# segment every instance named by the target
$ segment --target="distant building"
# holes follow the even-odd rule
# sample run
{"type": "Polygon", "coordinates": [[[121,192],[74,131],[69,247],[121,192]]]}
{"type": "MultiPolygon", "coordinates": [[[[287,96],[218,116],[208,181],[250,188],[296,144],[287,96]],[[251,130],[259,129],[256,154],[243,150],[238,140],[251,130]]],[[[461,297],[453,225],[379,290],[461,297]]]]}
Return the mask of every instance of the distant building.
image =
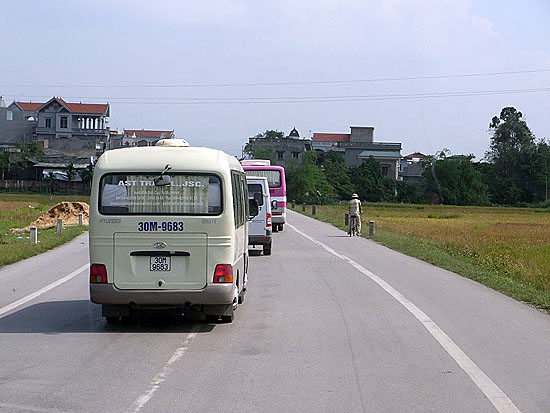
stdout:
{"type": "Polygon", "coordinates": [[[335,133],[313,133],[312,146],[314,150],[323,152],[332,151],[343,152],[346,166],[358,166],[366,159],[372,157],[381,163],[382,175],[397,180],[399,179],[399,162],[402,157],[400,152],[402,147],[401,143],[378,142],[374,142],[374,127],[366,127],[350,126],[351,133],[347,134],[335,133]]]}
{"type": "Polygon", "coordinates": [[[273,151],[276,163],[282,166],[286,166],[291,159],[295,159],[300,163],[305,152],[312,149],[311,139],[307,138],[301,138],[296,128],[294,128],[290,131],[289,135],[280,139],[275,138],[255,137],[249,138],[249,147],[257,147],[273,151]]]}
{"type": "Polygon", "coordinates": [[[122,147],[149,146],[154,146],[159,139],[171,139],[175,138],[174,130],[150,130],[140,129],[136,130],[132,129],[124,129],[122,136],[113,136],[111,142],[112,144],[109,149],[114,149],[122,147]]]}
{"type": "MultiPolygon", "coordinates": [[[[15,148],[16,145],[23,140],[33,139],[34,137],[36,125],[36,112],[32,110],[28,111],[18,106],[13,104],[7,107],[2,96],[0,96],[0,147],[5,148],[15,148]]],[[[33,108],[41,104],[31,104],[33,108]]]]}
{"type": "Polygon", "coordinates": [[[427,156],[419,152],[417,152],[407,155],[400,160],[400,164],[399,175],[400,179],[406,182],[418,182],[422,179],[422,175],[424,171],[424,168],[421,162],[421,160],[427,156]]]}

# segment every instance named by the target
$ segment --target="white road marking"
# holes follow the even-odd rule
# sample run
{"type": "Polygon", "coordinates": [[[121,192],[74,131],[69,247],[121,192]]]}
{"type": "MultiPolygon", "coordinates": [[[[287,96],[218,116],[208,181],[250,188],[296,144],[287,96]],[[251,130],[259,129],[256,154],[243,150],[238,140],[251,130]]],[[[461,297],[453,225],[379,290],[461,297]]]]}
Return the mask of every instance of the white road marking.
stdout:
{"type": "Polygon", "coordinates": [[[521,412],[506,395],[452,340],[443,330],[420,309],[385,281],[350,258],[337,252],[321,242],[294,227],[294,226],[287,223],[286,225],[301,235],[315,244],[321,247],[333,255],[347,262],[356,269],[368,277],[382,288],[417,318],[420,322],[435,339],[468,375],[476,385],[480,389],[499,412],[521,412]]]}
{"type": "Polygon", "coordinates": [[[4,307],[0,308],[0,318],[6,313],[30,301],[75,277],[81,273],[89,267],[89,264],[87,263],[71,273],[39,290],[24,297],[4,307]]]}
{"type": "Polygon", "coordinates": [[[168,361],[158,373],[152,379],[149,390],[139,396],[130,407],[127,411],[135,413],[139,411],[148,403],[160,386],[167,378],[173,370],[173,365],[182,358],[187,351],[189,343],[196,335],[196,330],[187,335],[183,343],[176,350],[168,361]]]}

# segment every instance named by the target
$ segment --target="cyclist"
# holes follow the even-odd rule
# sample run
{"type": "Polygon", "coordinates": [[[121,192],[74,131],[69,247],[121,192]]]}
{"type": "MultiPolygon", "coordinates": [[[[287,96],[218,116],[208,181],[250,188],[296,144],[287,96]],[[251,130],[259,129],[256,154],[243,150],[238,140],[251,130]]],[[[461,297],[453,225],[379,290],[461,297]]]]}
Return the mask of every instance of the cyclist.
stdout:
{"type": "MultiPolygon", "coordinates": [[[[353,193],[349,202],[349,213],[350,219],[351,221],[351,217],[356,217],[356,223],[357,235],[361,236],[361,221],[360,217],[362,212],[361,201],[360,202],[359,197],[355,192],[354,195],[353,193]]],[[[353,230],[353,228],[350,229],[353,230]]]]}

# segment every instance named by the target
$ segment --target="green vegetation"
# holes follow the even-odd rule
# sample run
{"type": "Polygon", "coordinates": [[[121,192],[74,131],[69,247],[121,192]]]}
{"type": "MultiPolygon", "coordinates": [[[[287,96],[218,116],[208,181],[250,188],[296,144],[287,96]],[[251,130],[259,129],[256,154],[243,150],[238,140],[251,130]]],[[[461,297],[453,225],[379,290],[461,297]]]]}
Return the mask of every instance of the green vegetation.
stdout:
{"type": "MultiPolygon", "coordinates": [[[[374,240],[388,247],[470,278],[515,298],[546,310],[550,309],[550,227],[550,215],[525,208],[509,208],[438,206],[402,204],[370,204],[364,204],[363,224],[366,231],[369,219],[377,222],[374,240]]],[[[317,206],[316,218],[344,229],[344,216],[348,206],[342,205],[317,206]]]]}
{"type": "Polygon", "coordinates": [[[11,233],[12,228],[22,228],[28,225],[58,202],[67,201],[80,201],[89,203],[89,197],[81,196],[61,196],[16,194],[2,193],[0,197],[0,267],[43,252],[65,243],[88,229],[86,226],[64,227],[61,235],[56,235],[56,228],[38,230],[38,236],[39,244],[35,246],[30,246],[29,232],[11,233]]]}

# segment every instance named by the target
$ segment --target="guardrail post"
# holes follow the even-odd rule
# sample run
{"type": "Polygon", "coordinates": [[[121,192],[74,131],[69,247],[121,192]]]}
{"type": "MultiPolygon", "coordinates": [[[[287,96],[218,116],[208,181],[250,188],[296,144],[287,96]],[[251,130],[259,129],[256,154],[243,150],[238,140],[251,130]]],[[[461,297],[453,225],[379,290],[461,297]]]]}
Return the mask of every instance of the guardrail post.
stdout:
{"type": "Polygon", "coordinates": [[[291,203],[292,209],[294,209],[296,205],[296,201],[294,200],[292,200],[292,205],[291,203]]]}
{"type": "Polygon", "coordinates": [[[56,231],[57,235],[60,235],[62,232],[63,225],[62,224],[62,220],[63,219],[59,218],[57,220],[57,227],[56,231]]]}
{"type": "Polygon", "coordinates": [[[312,215],[316,215],[316,205],[312,205],[312,215]]]}
{"type": "Polygon", "coordinates": [[[303,203],[302,206],[302,211],[305,212],[306,208],[306,203],[303,203]]]}
{"type": "Polygon", "coordinates": [[[78,225],[81,226],[83,225],[83,213],[79,213],[78,216],[78,225]]]}
{"type": "Polygon", "coordinates": [[[30,245],[32,246],[36,245],[38,241],[37,236],[37,227],[31,227],[30,230],[30,245]]]}
{"type": "Polygon", "coordinates": [[[345,226],[348,227],[349,225],[349,213],[346,213],[345,216],[345,226]]]}
{"type": "Polygon", "coordinates": [[[369,221],[369,236],[374,236],[375,234],[375,221],[369,221]]]}

